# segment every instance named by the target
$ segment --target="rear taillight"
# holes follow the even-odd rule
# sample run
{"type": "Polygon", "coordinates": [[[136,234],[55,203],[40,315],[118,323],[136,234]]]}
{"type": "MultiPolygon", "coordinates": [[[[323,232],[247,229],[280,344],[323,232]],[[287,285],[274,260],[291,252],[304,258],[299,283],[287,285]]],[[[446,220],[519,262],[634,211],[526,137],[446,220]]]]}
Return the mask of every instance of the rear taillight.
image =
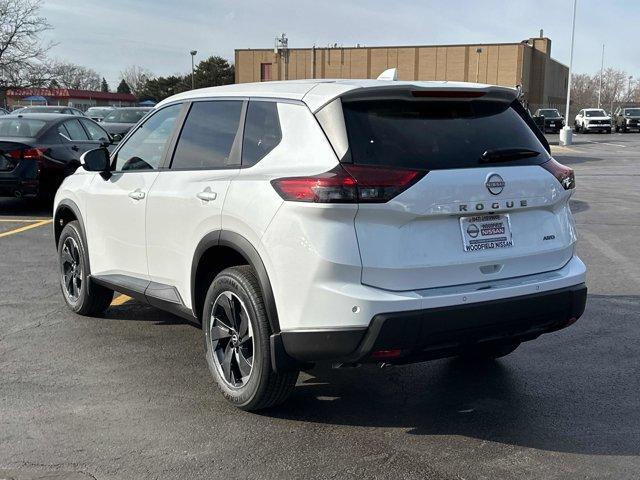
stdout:
{"type": "Polygon", "coordinates": [[[315,203],[384,203],[401,193],[423,177],[427,172],[423,171],[371,166],[340,164],[333,169],[318,175],[305,177],[289,177],[276,179],[271,181],[274,188],[284,200],[315,203]]]}
{"type": "Polygon", "coordinates": [[[33,149],[28,149],[24,151],[23,152],[23,158],[28,159],[42,159],[48,151],[48,149],[44,148],[31,148],[33,149]]]}
{"type": "Polygon", "coordinates": [[[49,149],[40,147],[36,147],[34,148],[15,150],[7,153],[7,155],[15,159],[30,159],[37,160],[42,159],[49,149]]]}
{"type": "Polygon", "coordinates": [[[561,164],[555,160],[552,159],[540,165],[543,168],[549,172],[558,180],[565,190],[567,190],[575,188],[575,177],[574,170],[566,166],[561,164]]]}

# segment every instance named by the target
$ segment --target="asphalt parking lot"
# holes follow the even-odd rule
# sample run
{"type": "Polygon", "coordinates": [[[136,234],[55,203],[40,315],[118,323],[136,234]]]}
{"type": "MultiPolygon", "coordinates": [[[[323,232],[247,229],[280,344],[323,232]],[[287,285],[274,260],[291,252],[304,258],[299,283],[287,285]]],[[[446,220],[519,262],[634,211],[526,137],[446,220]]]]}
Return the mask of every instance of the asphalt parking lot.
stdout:
{"type": "Polygon", "coordinates": [[[556,159],[576,169],[577,187],[572,203],[580,238],[578,251],[589,268],[589,299],[584,317],[574,326],[521,346],[514,354],[488,365],[471,365],[450,359],[404,367],[319,370],[303,374],[288,404],[260,414],[240,412],[227,405],[216,392],[205,363],[200,330],[178,318],[121,297],[103,318],[78,317],[67,311],[59,290],[49,211],[14,199],[0,201],[0,478],[91,479],[245,478],[266,479],[296,478],[493,479],[638,479],[640,467],[640,134],[577,135],[571,148],[553,147],[556,159]]]}

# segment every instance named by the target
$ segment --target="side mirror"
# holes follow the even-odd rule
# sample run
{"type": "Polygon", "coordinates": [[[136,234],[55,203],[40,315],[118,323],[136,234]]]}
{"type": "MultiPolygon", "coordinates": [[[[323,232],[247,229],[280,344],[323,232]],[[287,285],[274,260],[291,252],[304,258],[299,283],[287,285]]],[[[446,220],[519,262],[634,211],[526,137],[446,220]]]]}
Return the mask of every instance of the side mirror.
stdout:
{"type": "Polygon", "coordinates": [[[117,143],[122,140],[123,136],[120,134],[117,133],[112,135],[112,139],[113,143],[117,143]]]}
{"type": "Polygon", "coordinates": [[[81,164],[85,170],[95,172],[108,172],[110,169],[110,160],[109,151],[105,148],[97,148],[86,152],[81,155],[80,160],[81,164]]]}

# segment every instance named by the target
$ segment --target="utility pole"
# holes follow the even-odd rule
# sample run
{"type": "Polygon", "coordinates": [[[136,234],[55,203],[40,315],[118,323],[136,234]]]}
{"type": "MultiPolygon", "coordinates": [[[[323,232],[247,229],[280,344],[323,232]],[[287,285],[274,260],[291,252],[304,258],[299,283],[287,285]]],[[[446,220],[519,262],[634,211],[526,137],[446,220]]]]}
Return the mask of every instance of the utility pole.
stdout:
{"type": "Polygon", "coordinates": [[[560,137],[560,145],[572,145],[572,130],[569,124],[570,95],[572,79],[572,68],[574,47],[575,31],[575,25],[577,4],[577,0],[574,0],[573,11],[572,29],[571,40],[570,59],[568,76],[567,95],[565,115],[565,127],[561,130],[560,137]]]}
{"type": "Polygon", "coordinates": [[[628,91],[627,98],[628,96],[628,101],[631,101],[631,83],[633,78],[634,77],[630,75],[628,78],[628,91]]]}
{"type": "Polygon", "coordinates": [[[599,82],[598,101],[598,108],[601,108],[601,96],[603,80],[604,59],[604,54],[605,46],[603,43],[602,50],[602,56],[601,69],[599,82]]]}
{"type": "Polygon", "coordinates": [[[197,50],[190,50],[192,68],[191,77],[191,84],[192,90],[195,89],[195,73],[194,58],[197,53],[197,50]]]}

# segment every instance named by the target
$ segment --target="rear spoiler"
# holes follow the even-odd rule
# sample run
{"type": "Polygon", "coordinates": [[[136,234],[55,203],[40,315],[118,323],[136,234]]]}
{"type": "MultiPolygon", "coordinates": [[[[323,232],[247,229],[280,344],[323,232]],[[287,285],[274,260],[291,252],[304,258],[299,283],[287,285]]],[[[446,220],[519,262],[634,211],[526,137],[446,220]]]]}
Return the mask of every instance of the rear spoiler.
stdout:
{"type": "Polygon", "coordinates": [[[459,101],[470,100],[477,100],[496,101],[510,103],[517,98],[517,91],[511,88],[490,86],[482,87],[466,87],[459,84],[445,85],[437,87],[423,87],[419,85],[403,84],[396,86],[385,85],[378,87],[370,87],[354,89],[342,94],[340,98],[351,101],[366,100],[431,100],[455,99],[459,101]]]}

